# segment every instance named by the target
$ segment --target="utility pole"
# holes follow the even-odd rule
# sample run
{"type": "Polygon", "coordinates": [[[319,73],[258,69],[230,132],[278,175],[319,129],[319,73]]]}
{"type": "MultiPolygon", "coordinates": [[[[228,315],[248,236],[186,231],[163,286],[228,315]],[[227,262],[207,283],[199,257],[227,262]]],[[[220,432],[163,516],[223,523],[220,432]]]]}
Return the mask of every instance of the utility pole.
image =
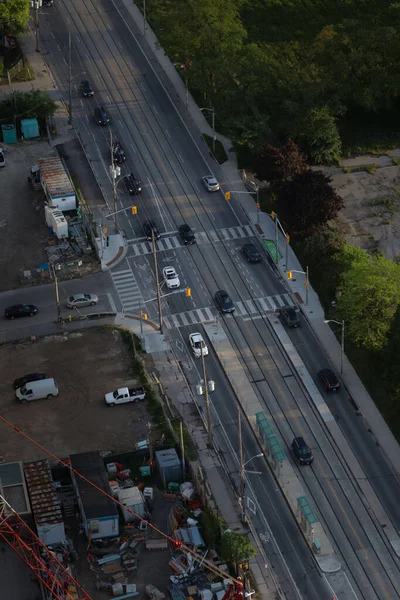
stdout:
{"type": "Polygon", "coordinates": [[[156,284],[157,298],[159,317],[159,327],[160,333],[163,333],[163,324],[162,315],[161,298],[159,280],[158,272],[158,268],[156,252],[155,239],[154,230],[152,230],[152,244],[154,263],[155,276],[156,284]]]}
{"type": "Polygon", "coordinates": [[[147,439],[149,448],[150,460],[152,463],[153,459],[153,451],[151,435],[151,430],[152,426],[151,422],[148,422],[146,428],[147,426],[147,439]]]}
{"type": "Polygon", "coordinates": [[[242,521],[246,520],[245,519],[245,499],[244,495],[245,485],[245,474],[243,456],[242,430],[241,425],[241,413],[239,405],[238,407],[238,424],[239,446],[240,473],[240,501],[242,513],[242,521]]]}
{"type": "Polygon", "coordinates": [[[205,396],[206,410],[207,422],[208,442],[210,449],[213,447],[212,424],[211,422],[210,405],[208,389],[208,384],[207,380],[205,363],[203,349],[202,345],[201,352],[202,368],[203,374],[204,390],[205,396]]]}
{"type": "Polygon", "coordinates": [[[344,358],[344,353],[345,333],[345,322],[343,319],[342,323],[341,338],[341,361],[340,372],[341,376],[343,374],[344,358]]]}
{"type": "Polygon", "coordinates": [[[184,443],[183,428],[183,424],[181,420],[180,422],[180,443],[181,447],[182,465],[182,478],[184,482],[185,480],[185,450],[184,443]]]}
{"type": "Polygon", "coordinates": [[[215,109],[213,105],[212,107],[212,120],[213,138],[213,153],[215,156],[215,147],[216,140],[215,121],[215,109]]]}
{"type": "Polygon", "coordinates": [[[275,237],[276,255],[276,263],[278,266],[279,261],[279,257],[278,238],[278,217],[275,213],[275,237]]]}
{"type": "Polygon", "coordinates": [[[309,283],[309,268],[307,265],[306,270],[306,278],[305,282],[306,292],[306,299],[305,304],[308,305],[309,283]]]}
{"type": "Polygon", "coordinates": [[[146,0],[143,0],[143,34],[145,37],[146,33],[146,0]]]}
{"type": "Polygon", "coordinates": [[[52,264],[53,278],[54,276],[55,285],[56,305],[57,311],[58,323],[62,323],[61,311],[60,306],[59,293],[58,284],[58,280],[57,278],[54,264],[52,264]]]}
{"type": "Polygon", "coordinates": [[[72,125],[72,69],[71,48],[71,34],[69,31],[68,40],[68,56],[69,78],[69,108],[68,110],[69,114],[69,118],[68,123],[72,125]]]}

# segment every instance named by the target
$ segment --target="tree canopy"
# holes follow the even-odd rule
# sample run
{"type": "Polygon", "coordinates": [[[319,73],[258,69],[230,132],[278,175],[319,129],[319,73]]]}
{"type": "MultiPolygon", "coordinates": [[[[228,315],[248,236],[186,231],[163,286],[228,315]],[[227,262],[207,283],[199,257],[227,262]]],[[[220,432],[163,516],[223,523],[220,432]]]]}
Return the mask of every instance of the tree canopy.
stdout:
{"type": "Polygon", "coordinates": [[[57,105],[52,99],[48,93],[38,90],[26,93],[22,92],[15,92],[13,96],[10,96],[6,99],[0,102],[0,117],[3,122],[8,119],[12,121],[15,115],[18,118],[36,118],[40,120],[45,120],[53,115],[57,109],[57,105]]]}
{"type": "Polygon", "coordinates": [[[22,32],[26,29],[30,16],[29,9],[30,5],[29,0],[2,0],[0,3],[0,28],[11,34],[15,35],[22,32]]]}
{"type": "Polygon", "coordinates": [[[273,185],[280,184],[283,182],[289,181],[297,174],[303,172],[306,168],[306,163],[297,146],[290,138],[286,143],[279,148],[267,144],[257,156],[255,160],[254,171],[257,176],[260,180],[268,181],[273,185]]]}
{"type": "Polygon", "coordinates": [[[283,185],[279,191],[278,200],[279,209],[283,210],[285,221],[293,232],[303,232],[312,231],[316,226],[317,228],[336,216],[338,212],[343,206],[343,200],[335,191],[331,185],[331,178],[320,171],[308,170],[294,176],[292,180],[283,185]]]}
{"type": "Polygon", "coordinates": [[[230,531],[226,531],[222,537],[221,543],[220,554],[222,560],[232,563],[236,563],[244,560],[248,560],[256,554],[256,551],[246,536],[230,531]]]}

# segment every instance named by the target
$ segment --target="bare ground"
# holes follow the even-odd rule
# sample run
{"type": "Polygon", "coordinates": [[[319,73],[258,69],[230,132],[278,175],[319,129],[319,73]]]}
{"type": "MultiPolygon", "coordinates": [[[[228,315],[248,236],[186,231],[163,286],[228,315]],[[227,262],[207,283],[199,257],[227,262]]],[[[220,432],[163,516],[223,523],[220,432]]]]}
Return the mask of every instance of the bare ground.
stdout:
{"type": "MultiPolygon", "coordinates": [[[[146,438],[146,422],[150,419],[144,403],[122,405],[111,408],[105,404],[104,393],[133,382],[128,351],[118,331],[104,328],[92,328],[82,332],[56,336],[49,336],[36,342],[17,343],[0,347],[0,414],[37,442],[58,456],[64,457],[71,453],[96,450],[121,452],[134,449],[135,443],[146,438]],[[60,392],[59,396],[50,400],[44,399],[21,405],[16,401],[12,385],[14,379],[36,370],[56,379],[60,392]]],[[[1,454],[4,461],[46,458],[45,452],[5,424],[0,422],[2,445],[1,454]]]]}

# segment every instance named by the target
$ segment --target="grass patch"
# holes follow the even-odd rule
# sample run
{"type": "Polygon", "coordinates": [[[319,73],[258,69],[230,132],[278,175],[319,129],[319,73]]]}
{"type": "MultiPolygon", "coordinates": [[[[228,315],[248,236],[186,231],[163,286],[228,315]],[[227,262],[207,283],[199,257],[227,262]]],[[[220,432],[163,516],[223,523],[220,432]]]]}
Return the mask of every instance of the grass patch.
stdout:
{"type": "Polygon", "coordinates": [[[215,141],[215,153],[213,150],[213,138],[205,134],[201,134],[208,147],[211,155],[216,159],[219,164],[222,164],[227,161],[228,157],[225,151],[223,144],[218,140],[215,141]]]}
{"type": "MultiPolygon", "coordinates": [[[[16,83],[27,82],[35,80],[36,78],[35,74],[28,61],[25,58],[25,65],[17,72],[13,75],[11,79],[11,83],[16,83]]],[[[4,73],[2,79],[4,82],[8,82],[8,78],[6,73],[4,73]]]]}
{"type": "Polygon", "coordinates": [[[345,173],[349,173],[362,172],[364,171],[369,173],[372,174],[375,172],[379,165],[373,164],[370,165],[360,165],[353,167],[343,167],[344,174],[345,173]]]}

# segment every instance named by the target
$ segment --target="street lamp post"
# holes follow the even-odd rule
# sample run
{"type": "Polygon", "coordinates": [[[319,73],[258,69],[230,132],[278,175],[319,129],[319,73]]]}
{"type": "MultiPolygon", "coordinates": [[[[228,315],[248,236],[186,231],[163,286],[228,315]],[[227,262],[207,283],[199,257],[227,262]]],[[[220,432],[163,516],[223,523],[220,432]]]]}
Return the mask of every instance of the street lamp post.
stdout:
{"type": "Polygon", "coordinates": [[[86,74],[86,71],[83,71],[72,76],[72,59],[71,54],[72,48],[71,37],[71,33],[69,33],[68,40],[68,63],[69,75],[68,98],[68,123],[72,125],[72,82],[74,78],[80,75],[86,74]]]}
{"type": "Polygon", "coordinates": [[[36,52],[40,52],[39,45],[39,10],[42,6],[42,0],[30,0],[30,7],[34,9],[35,11],[35,17],[36,39],[36,52]]]}
{"type": "Polygon", "coordinates": [[[326,324],[330,323],[334,323],[340,325],[341,327],[341,351],[340,368],[340,372],[341,376],[343,374],[344,356],[344,351],[345,329],[345,322],[344,320],[340,322],[332,319],[324,320],[326,324]]]}
{"type": "Polygon", "coordinates": [[[211,420],[210,403],[208,389],[208,384],[207,380],[205,363],[203,349],[203,345],[201,348],[201,355],[202,365],[203,377],[204,387],[205,399],[206,409],[207,423],[208,443],[211,450],[213,443],[212,425],[211,420]]]}
{"type": "Polygon", "coordinates": [[[215,144],[216,140],[215,121],[215,109],[213,105],[212,108],[210,108],[204,107],[199,109],[202,111],[206,110],[211,112],[212,114],[212,120],[213,140],[213,152],[215,155],[215,144]]]}
{"type": "Polygon", "coordinates": [[[246,465],[250,463],[254,459],[263,457],[263,453],[259,453],[255,455],[245,462],[244,463],[243,454],[242,432],[241,425],[241,411],[239,406],[238,409],[238,423],[239,445],[239,452],[240,474],[240,496],[241,512],[242,521],[245,522],[246,520],[245,505],[245,475],[246,473],[262,475],[260,471],[249,471],[245,469],[246,465]]]}

